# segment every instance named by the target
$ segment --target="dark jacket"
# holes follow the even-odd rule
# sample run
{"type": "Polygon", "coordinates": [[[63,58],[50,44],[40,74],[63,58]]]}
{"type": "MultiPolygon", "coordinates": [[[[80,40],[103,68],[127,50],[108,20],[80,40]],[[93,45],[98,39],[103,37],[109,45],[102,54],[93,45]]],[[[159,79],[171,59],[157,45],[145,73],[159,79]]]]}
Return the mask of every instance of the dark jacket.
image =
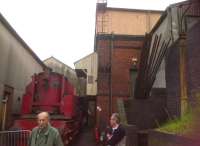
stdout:
{"type": "Polygon", "coordinates": [[[57,129],[53,127],[49,124],[47,128],[48,129],[43,130],[40,132],[39,133],[39,128],[37,127],[33,129],[31,135],[29,143],[29,146],[63,146],[63,143],[60,135],[57,129]]]}
{"type": "Polygon", "coordinates": [[[124,138],[125,134],[125,130],[123,126],[121,125],[119,125],[119,127],[113,131],[112,130],[112,135],[111,140],[110,138],[107,142],[107,145],[111,146],[115,146],[117,144],[124,138]]]}

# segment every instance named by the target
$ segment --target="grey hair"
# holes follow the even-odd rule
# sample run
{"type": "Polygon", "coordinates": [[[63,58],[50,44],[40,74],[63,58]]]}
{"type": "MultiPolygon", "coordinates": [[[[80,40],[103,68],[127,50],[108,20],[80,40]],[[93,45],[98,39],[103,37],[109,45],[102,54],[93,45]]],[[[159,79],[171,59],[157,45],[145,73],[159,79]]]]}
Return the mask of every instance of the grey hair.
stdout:
{"type": "Polygon", "coordinates": [[[119,113],[113,113],[112,116],[113,117],[116,119],[116,123],[119,124],[121,120],[120,121],[120,117],[119,113]]]}
{"type": "Polygon", "coordinates": [[[41,112],[38,114],[37,115],[37,119],[39,115],[42,114],[46,114],[46,115],[49,121],[50,119],[50,114],[48,112],[45,111],[41,112]]]}

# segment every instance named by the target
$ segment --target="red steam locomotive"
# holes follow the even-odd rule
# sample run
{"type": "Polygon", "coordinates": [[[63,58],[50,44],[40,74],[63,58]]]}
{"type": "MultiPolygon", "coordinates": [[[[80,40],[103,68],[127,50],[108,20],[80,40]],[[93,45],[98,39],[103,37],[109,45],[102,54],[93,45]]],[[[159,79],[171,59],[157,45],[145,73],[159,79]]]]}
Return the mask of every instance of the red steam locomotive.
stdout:
{"type": "Polygon", "coordinates": [[[42,111],[46,111],[50,113],[51,117],[51,125],[58,129],[62,137],[63,141],[66,146],[72,141],[74,137],[79,131],[81,127],[83,119],[83,112],[81,109],[82,105],[78,96],[75,95],[75,88],[69,81],[66,77],[60,74],[53,72],[47,71],[49,72],[42,72],[38,74],[32,75],[32,81],[27,85],[25,93],[22,100],[22,105],[20,118],[14,121],[14,124],[12,128],[19,130],[30,130],[37,125],[36,120],[36,114],[42,111]]]}

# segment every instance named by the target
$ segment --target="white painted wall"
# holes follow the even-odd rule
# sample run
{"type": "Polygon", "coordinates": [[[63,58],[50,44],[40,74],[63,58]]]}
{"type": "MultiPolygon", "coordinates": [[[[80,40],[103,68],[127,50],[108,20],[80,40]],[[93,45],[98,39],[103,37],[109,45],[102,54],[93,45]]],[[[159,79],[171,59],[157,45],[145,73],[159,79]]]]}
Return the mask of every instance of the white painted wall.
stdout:
{"type": "Polygon", "coordinates": [[[97,53],[95,52],[85,57],[74,63],[75,64],[75,68],[78,69],[87,69],[87,79],[86,94],[89,95],[97,95],[97,74],[98,64],[98,60],[97,53]],[[92,82],[87,82],[91,79],[89,79],[92,75],[92,82]]]}
{"type": "Polygon", "coordinates": [[[36,60],[30,53],[13,35],[4,24],[0,21],[0,107],[1,105],[1,101],[3,94],[4,86],[5,84],[10,86],[14,88],[14,94],[13,109],[12,107],[13,113],[19,113],[20,109],[21,102],[17,101],[18,97],[22,98],[23,95],[25,90],[26,85],[31,81],[31,76],[35,73],[37,73],[43,71],[42,65],[37,61],[36,60]]]}

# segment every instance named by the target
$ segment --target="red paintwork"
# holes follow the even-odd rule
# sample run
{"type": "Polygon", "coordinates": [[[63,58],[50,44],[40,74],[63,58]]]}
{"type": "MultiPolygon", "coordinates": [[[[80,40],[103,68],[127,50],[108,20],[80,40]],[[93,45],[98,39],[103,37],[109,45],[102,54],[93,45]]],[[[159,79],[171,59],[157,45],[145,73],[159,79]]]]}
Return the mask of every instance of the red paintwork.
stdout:
{"type": "Polygon", "coordinates": [[[74,110],[79,108],[78,102],[78,98],[75,94],[75,89],[65,76],[52,72],[44,72],[37,74],[33,75],[31,83],[27,85],[25,94],[24,94],[22,102],[21,115],[19,120],[15,120],[14,124],[12,128],[17,129],[31,130],[37,125],[36,118],[36,114],[41,111],[48,111],[51,115],[51,125],[57,128],[60,132],[64,142],[66,146],[70,142],[77,133],[80,128],[82,120],[82,112],[79,110],[74,110]]]}

